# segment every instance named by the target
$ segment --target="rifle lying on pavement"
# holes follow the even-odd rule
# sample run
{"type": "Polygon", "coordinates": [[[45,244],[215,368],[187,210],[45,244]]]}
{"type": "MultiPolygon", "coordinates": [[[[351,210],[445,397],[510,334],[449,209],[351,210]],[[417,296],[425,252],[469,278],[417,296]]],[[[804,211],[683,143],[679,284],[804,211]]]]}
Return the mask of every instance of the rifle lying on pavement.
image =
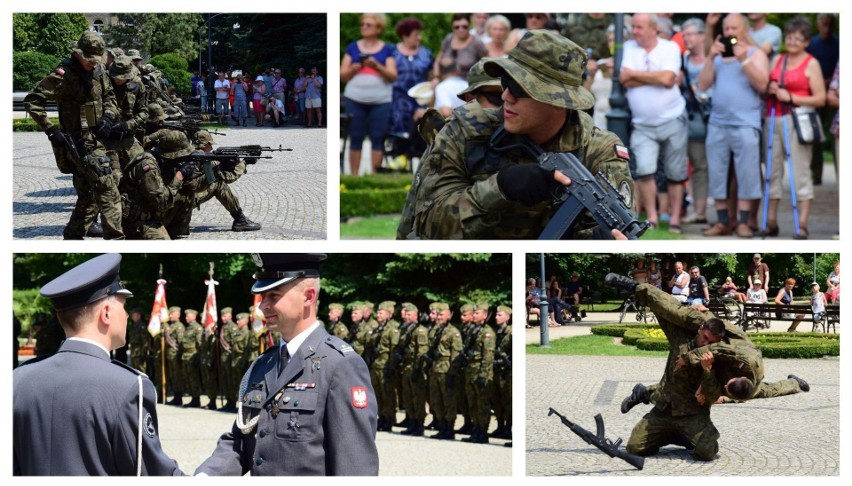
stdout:
{"type": "Polygon", "coordinates": [[[215,180],[211,163],[215,160],[217,160],[224,164],[231,164],[235,165],[240,159],[244,159],[247,164],[255,164],[258,159],[271,159],[274,157],[268,156],[263,156],[262,153],[267,152],[275,152],[292,151],[292,148],[285,149],[280,146],[276,149],[270,147],[257,145],[242,145],[244,146],[224,147],[220,147],[208,153],[204,152],[195,152],[191,155],[191,159],[200,163],[203,169],[207,182],[212,184],[215,180]]]}
{"type": "Polygon", "coordinates": [[[634,217],[617,189],[599,172],[595,177],[573,153],[546,153],[537,145],[524,136],[513,136],[501,126],[492,136],[488,146],[499,154],[517,149],[522,150],[537,160],[541,168],[551,172],[557,170],[571,179],[571,185],[555,188],[553,196],[553,204],[559,206],[540,235],[539,240],[560,239],[574,227],[584,212],[588,211],[599,226],[608,230],[618,229],[629,239],[638,239],[650,225],[647,221],[641,222],[634,217]]]}
{"type": "Polygon", "coordinates": [[[630,454],[623,450],[619,450],[622,439],[617,439],[614,443],[610,440],[605,438],[605,426],[601,414],[595,415],[596,427],[596,434],[586,430],[571,421],[552,408],[549,408],[548,416],[557,415],[568,428],[583,439],[587,443],[596,447],[611,457],[616,457],[625,461],[636,468],[642,470],[644,466],[644,457],[630,454]]]}

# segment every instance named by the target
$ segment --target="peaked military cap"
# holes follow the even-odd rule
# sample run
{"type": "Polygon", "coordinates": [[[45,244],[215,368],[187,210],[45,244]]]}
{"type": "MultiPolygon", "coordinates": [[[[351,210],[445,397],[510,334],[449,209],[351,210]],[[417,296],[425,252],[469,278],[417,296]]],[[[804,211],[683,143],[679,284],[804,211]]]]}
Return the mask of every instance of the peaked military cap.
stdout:
{"type": "Polygon", "coordinates": [[[344,310],[344,306],[342,304],[338,303],[332,303],[330,304],[329,305],[329,310],[337,310],[342,312],[344,310]]]}
{"type": "Polygon", "coordinates": [[[319,263],[326,259],[327,255],[323,253],[277,254],[263,254],[253,253],[252,258],[258,268],[254,275],[255,282],[252,288],[253,293],[263,293],[299,278],[319,278],[319,263]]]}
{"type": "Polygon", "coordinates": [[[394,311],[396,305],[396,301],[391,301],[387,300],[389,301],[384,301],[379,304],[378,309],[390,312],[394,311]]]}
{"type": "Polygon", "coordinates": [[[464,94],[472,93],[481,87],[492,86],[500,87],[501,83],[499,79],[490,75],[485,72],[484,65],[489,58],[483,58],[473,65],[468,72],[467,77],[468,87],[462,91],[457,95],[459,99],[464,100],[464,94]]]}
{"type": "Polygon", "coordinates": [[[81,36],[73,50],[87,61],[94,63],[104,63],[105,46],[104,42],[100,35],[94,32],[86,31],[81,36]]]}
{"type": "Polygon", "coordinates": [[[80,307],[100,300],[112,295],[122,295],[129,298],[134,295],[122,285],[119,274],[120,264],[122,258],[120,254],[104,254],[89,260],[75,267],[49,282],[40,290],[40,294],[52,301],[56,311],[63,311],[80,307]]]}
{"type": "Polygon", "coordinates": [[[186,309],[184,312],[185,315],[194,314],[194,315],[198,315],[198,311],[193,309],[186,309]]]}
{"type": "Polygon", "coordinates": [[[109,68],[109,75],[111,78],[128,80],[133,78],[135,69],[129,57],[120,54],[109,68]]]}
{"type": "Polygon", "coordinates": [[[573,110],[585,110],[594,106],[595,100],[594,95],[582,86],[582,77],[586,67],[587,57],[584,49],[565,37],[547,30],[531,30],[526,32],[515,48],[510,51],[507,58],[494,58],[486,60],[484,67],[486,73],[494,77],[509,76],[517,82],[532,99],[550,105],[573,110]]]}
{"type": "Polygon", "coordinates": [[[159,156],[168,159],[173,159],[183,157],[191,154],[195,150],[187,137],[183,132],[175,130],[170,130],[160,136],[155,150],[159,156]]]}

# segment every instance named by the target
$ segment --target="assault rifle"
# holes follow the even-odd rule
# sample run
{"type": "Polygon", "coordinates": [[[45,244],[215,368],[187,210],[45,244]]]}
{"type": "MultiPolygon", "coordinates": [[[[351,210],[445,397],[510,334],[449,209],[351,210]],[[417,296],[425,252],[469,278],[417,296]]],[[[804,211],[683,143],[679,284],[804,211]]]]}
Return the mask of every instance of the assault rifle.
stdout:
{"type": "Polygon", "coordinates": [[[247,164],[255,164],[258,159],[271,159],[274,157],[261,155],[265,152],[275,152],[292,151],[292,148],[285,149],[280,146],[276,149],[270,147],[257,145],[242,145],[244,146],[224,147],[220,147],[208,153],[196,151],[191,156],[192,159],[200,163],[206,179],[208,183],[212,184],[215,180],[211,163],[216,160],[226,164],[236,165],[240,159],[244,159],[247,164]]]}
{"type": "Polygon", "coordinates": [[[548,416],[557,415],[561,420],[563,424],[587,443],[596,447],[611,457],[616,457],[625,461],[636,468],[642,470],[644,466],[644,457],[633,455],[625,451],[619,449],[622,439],[617,439],[614,443],[610,440],[605,438],[605,426],[601,414],[595,415],[596,427],[596,434],[586,430],[571,421],[552,408],[549,408],[548,416]]]}
{"type": "Polygon", "coordinates": [[[569,186],[560,185],[553,190],[553,204],[560,206],[539,236],[540,240],[560,239],[570,232],[584,212],[588,211],[599,226],[608,230],[618,229],[629,239],[638,239],[650,225],[647,221],[640,222],[630,212],[626,203],[615,187],[599,172],[594,176],[573,153],[546,153],[537,145],[524,136],[513,136],[501,126],[492,136],[489,142],[489,147],[498,153],[519,149],[536,159],[542,169],[551,172],[558,170],[572,180],[569,186]]]}
{"type": "Polygon", "coordinates": [[[194,140],[194,135],[199,131],[203,129],[207,130],[210,134],[226,136],[226,133],[220,132],[214,129],[208,129],[202,126],[197,119],[189,118],[183,118],[179,121],[164,121],[160,128],[165,128],[182,131],[188,135],[191,140],[194,140]]]}

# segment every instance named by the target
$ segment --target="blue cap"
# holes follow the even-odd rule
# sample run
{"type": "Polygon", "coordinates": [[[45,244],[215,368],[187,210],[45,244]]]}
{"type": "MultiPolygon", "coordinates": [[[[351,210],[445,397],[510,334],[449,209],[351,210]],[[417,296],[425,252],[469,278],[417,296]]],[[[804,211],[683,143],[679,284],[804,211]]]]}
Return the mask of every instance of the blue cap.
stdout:
{"type": "Polygon", "coordinates": [[[252,253],[252,258],[258,268],[254,275],[255,281],[252,287],[252,293],[256,294],[265,292],[290,282],[298,278],[319,278],[319,263],[327,258],[327,254],[321,253],[286,254],[262,254],[252,253]]]}
{"type": "Polygon", "coordinates": [[[129,298],[134,295],[122,285],[119,275],[119,266],[122,258],[120,254],[104,254],[87,261],[71,269],[42,287],[40,294],[45,297],[52,300],[55,310],[63,311],[83,306],[105,298],[111,295],[122,295],[129,298]]]}

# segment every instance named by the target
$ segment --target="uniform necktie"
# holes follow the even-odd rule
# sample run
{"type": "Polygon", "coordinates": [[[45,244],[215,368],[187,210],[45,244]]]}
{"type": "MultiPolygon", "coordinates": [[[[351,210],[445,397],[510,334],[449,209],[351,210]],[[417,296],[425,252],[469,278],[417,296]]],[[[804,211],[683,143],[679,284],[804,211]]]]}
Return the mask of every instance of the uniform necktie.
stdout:
{"type": "Polygon", "coordinates": [[[280,349],[279,376],[288,363],[290,358],[289,350],[288,349],[286,343],[281,343],[280,349]]]}

